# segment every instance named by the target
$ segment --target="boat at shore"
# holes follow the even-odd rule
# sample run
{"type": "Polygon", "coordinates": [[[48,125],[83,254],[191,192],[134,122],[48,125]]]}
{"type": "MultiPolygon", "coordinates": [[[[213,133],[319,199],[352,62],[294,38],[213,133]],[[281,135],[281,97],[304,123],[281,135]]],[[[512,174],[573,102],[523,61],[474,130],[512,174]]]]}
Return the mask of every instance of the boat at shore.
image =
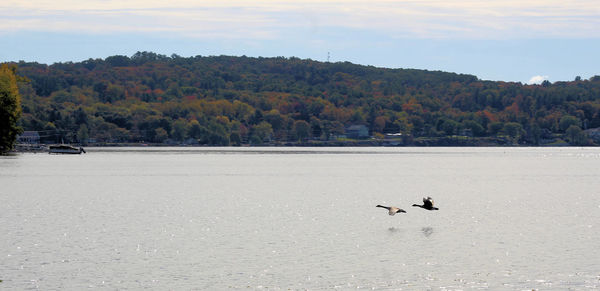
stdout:
{"type": "Polygon", "coordinates": [[[81,147],[78,148],[73,146],[64,144],[59,144],[61,145],[50,145],[49,148],[49,153],[52,154],[77,154],[86,153],[84,149],[81,147]]]}

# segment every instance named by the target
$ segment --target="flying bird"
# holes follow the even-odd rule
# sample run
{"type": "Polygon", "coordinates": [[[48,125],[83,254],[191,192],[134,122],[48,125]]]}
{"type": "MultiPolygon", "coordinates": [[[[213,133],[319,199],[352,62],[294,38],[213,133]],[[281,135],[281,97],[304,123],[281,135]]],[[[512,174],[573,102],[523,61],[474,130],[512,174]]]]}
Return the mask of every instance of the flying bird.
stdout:
{"type": "Polygon", "coordinates": [[[389,215],[392,216],[396,214],[397,213],[406,213],[406,211],[402,209],[393,206],[389,207],[380,205],[375,206],[377,207],[384,208],[388,210],[389,211],[389,215]]]}
{"type": "Polygon", "coordinates": [[[428,198],[423,198],[423,205],[413,204],[412,206],[416,207],[420,207],[425,209],[428,210],[439,210],[438,208],[433,206],[434,204],[434,202],[432,198],[430,197],[426,197],[428,198]]]}

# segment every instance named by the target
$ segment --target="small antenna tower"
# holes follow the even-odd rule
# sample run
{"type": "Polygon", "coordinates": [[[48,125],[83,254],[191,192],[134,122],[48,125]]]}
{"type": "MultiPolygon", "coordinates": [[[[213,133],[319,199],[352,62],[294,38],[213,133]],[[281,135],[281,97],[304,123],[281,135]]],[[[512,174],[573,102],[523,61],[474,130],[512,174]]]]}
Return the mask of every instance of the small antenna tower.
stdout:
{"type": "Polygon", "coordinates": [[[330,52],[328,52],[327,55],[327,61],[329,64],[330,60],[330,52]]]}

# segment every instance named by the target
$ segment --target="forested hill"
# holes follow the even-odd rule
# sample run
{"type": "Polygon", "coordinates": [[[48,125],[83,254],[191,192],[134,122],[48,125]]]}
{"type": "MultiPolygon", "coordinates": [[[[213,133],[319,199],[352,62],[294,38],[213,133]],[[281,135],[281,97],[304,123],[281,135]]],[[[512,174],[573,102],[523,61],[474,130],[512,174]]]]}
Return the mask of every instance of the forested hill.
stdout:
{"type": "Polygon", "coordinates": [[[22,62],[17,64],[19,75],[29,78],[29,82],[20,84],[23,112],[21,124],[24,129],[40,131],[43,141],[88,142],[108,143],[129,142],[162,143],[166,141],[221,145],[303,142],[317,143],[351,136],[348,128],[352,125],[366,125],[369,136],[382,141],[386,133],[401,136],[403,144],[418,144],[424,141],[436,142],[462,136],[475,140],[506,140],[511,143],[537,144],[563,141],[579,145],[593,144],[592,135],[584,129],[600,127],[600,75],[590,79],[532,85],[477,80],[476,76],[424,70],[378,68],[347,63],[326,63],[294,58],[259,58],[220,56],[186,58],[175,55],[170,57],[148,52],[139,52],[131,57],[117,56],[74,63],[43,64],[22,62]]]}

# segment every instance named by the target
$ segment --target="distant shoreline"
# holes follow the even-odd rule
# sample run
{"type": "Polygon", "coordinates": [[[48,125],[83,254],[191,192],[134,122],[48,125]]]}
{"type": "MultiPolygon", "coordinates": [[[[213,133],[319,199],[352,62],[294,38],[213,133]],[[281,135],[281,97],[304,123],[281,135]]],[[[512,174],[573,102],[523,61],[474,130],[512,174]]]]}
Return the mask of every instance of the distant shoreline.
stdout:
{"type": "MultiPolygon", "coordinates": [[[[84,145],[76,144],[75,145],[89,148],[112,147],[156,147],[161,148],[174,147],[197,148],[213,148],[218,147],[241,148],[252,147],[256,148],[275,147],[382,147],[483,147],[555,147],[566,147],[575,146],[561,140],[538,145],[532,144],[516,144],[505,138],[475,138],[469,137],[455,136],[453,137],[425,138],[414,139],[410,141],[377,139],[330,141],[311,140],[302,142],[279,142],[259,144],[248,144],[223,146],[215,145],[203,145],[197,144],[193,145],[172,143],[173,144],[159,143],[97,143],[84,145]]],[[[43,144],[27,145],[21,144],[16,146],[13,152],[47,152],[49,144],[43,144]]],[[[597,147],[597,145],[593,145],[590,147],[597,147]]]]}

